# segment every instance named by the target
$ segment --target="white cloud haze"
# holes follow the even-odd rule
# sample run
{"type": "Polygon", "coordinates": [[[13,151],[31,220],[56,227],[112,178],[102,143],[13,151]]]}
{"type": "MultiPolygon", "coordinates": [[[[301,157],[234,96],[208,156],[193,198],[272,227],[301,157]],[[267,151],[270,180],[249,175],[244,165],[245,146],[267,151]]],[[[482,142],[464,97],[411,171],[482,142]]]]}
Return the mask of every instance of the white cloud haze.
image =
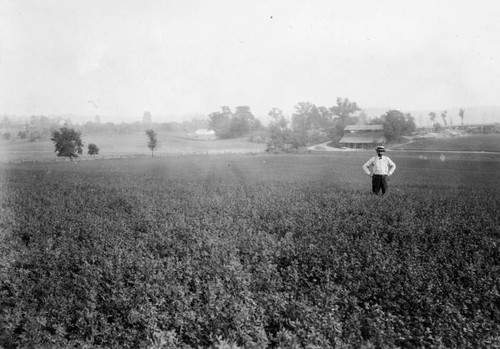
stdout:
{"type": "Polygon", "coordinates": [[[24,115],[68,113],[106,116],[115,120],[138,120],[147,109],[155,116],[200,114],[207,115],[223,106],[249,105],[257,117],[265,116],[272,107],[279,107],[289,114],[298,102],[309,101],[318,105],[332,106],[338,96],[354,100],[362,107],[387,107],[410,110],[499,104],[500,78],[500,6],[497,1],[481,0],[472,1],[346,0],[272,0],[268,1],[136,0],[44,0],[0,0],[0,113],[24,115]]]}

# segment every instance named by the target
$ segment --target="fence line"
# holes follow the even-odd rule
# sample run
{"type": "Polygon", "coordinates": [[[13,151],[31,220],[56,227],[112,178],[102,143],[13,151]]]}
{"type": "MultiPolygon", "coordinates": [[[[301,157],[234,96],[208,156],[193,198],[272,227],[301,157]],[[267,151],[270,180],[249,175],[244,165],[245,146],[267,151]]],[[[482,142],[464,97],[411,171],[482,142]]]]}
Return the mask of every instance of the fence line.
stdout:
{"type": "MultiPolygon", "coordinates": [[[[178,152],[160,153],[154,154],[153,158],[157,157],[191,156],[228,155],[240,154],[245,155],[251,155],[265,153],[265,150],[250,150],[243,148],[242,149],[228,150],[213,150],[205,151],[183,152],[178,152]]],[[[116,155],[100,155],[92,156],[88,155],[80,156],[74,161],[112,160],[152,158],[151,154],[118,154],[116,155]]],[[[15,163],[29,163],[52,162],[64,162],[70,160],[66,157],[58,157],[50,158],[44,157],[46,158],[28,159],[19,159],[3,160],[0,162],[15,163]]]]}

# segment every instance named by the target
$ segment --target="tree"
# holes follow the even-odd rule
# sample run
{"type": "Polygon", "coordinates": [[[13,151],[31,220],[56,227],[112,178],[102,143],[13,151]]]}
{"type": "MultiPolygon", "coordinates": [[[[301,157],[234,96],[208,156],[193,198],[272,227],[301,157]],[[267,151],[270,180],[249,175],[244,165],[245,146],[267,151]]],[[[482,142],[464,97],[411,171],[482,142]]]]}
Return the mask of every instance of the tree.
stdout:
{"type": "Polygon", "coordinates": [[[292,128],[294,134],[300,134],[299,139],[307,143],[309,140],[309,131],[315,129],[319,123],[320,115],[317,107],[313,103],[309,102],[299,102],[295,107],[295,111],[292,115],[292,128]]]}
{"type": "Polygon", "coordinates": [[[55,151],[58,157],[68,157],[72,160],[77,157],[82,154],[83,143],[81,139],[81,133],[74,130],[74,129],[66,127],[62,127],[59,131],[53,131],[51,139],[55,146],[55,151]]]}
{"type": "Polygon", "coordinates": [[[356,102],[352,102],[347,98],[345,98],[337,97],[336,103],[337,105],[331,107],[331,110],[333,114],[339,117],[340,121],[344,123],[345,125],[349,118],[351,116],[356,112],[361,110],[357,104],[356,102]]]}
{"type": "Polygon", "coordinates": [[[463,122],[465,111],[463,108],[460,108],[459,112],[459,116],[461,119],[461,123],[463,127],[463,122]]]}
{"type": "MultiPolygon", "coordinates": [[[[199,129],[205,129],[209,128],[208,120],[204,119],[194,118],[190,121],[186,121],[182,122],[181,127],[182,130],[189,133],[189,132],[193,132],[199,129]]],[[[170,129],[175,129],[175,126],[172,121],[169,126],[170,129]]]]}
{"type": "Polygon", "coordinates": [[[95,144],[91,143],[89,144],[88,145],[88,154],[93,156],[95,160],[95,155],[98,155],[99,151],[99,149],[95,144]]]}
{"type": "Polygon", "coordinates": [[[288,141],[292,146],[295,150],[297,153],[299,148],[299,147],[304,146],[306,145],[308,140],[306,136],[302,132],[292,131],[289,137],[288,141]]]}
{"type": "Polygon", "coordinates": [[[443,120],[444,126],[447,126],[447,122],[446,118],[447,116],[447,112],[446,110],[441,113],[441,117],[443,120]]]}
{"type": "Polygon", "coordinates": [[[11,136],[12,135],[8,132],[4,132],[6,133],[3,133],[2,138],[5,140],[10,140],[11,136]]]}
{"type": "Polygon", "coordinates": [[[429,115],[429,118],[431,122],[431,126],[432,124],[433,126],[437,117],[436,113],[435,112],[431,112],[427,115],[429,115]]]}
{"type": "Polygon", "coordinates": [[[286,129],[288,125],[289,121],[283,113],[282,109],[276,108],[272,108],[268,115],[271,119],[270,125],[275,125],[279,128],[282,129],[286,129]]]}
{"type": "Polygon", "coordinates": [[[337,97],[336,104],[330,108],[333,114],[333,115],[337,117],[334,121],[335,128],[335,132],[331,136],[333,142],[338,142],[342,137],[345,127],[350,124],[357,124],[358,119],[352,116],[357,112],[361,110],[356,102],[352,102],[347,98],[337,97]]]}
{"type": "Polygon", "coordinates": [[[147,129],[149,130],[146,130],[146,135],[148,136],[149,140],[148,145],[147,143],[148,148],[152,151],[152,157],[154,156],[154,152],[158,147],[159,143],[158,145],[157,135],[155,131],[151,129],[147,129]]]}
{"type": "Polygon", "coordinates": [[[255,129],[256,121],[254,116],[250,110],[250,106],[237,106],[234,114],[230,121],[230,137],[239,137],[243,136],[247,134],[251,131],[255,129]]]}
{"type": "Polygon", "coordinates": [[[313,120],[313,125],[319,128],[325,128],[329,127],[333,125],[333,114],[330,108],[324,106],[320,106],[317,108],[318,112],[318,116],[316,120],[313,120]]]}
{"type": "Polygon", "coordinates": [[[384,134],[388,142],[398,141],[400,137],[405,135],[409,135],[416,129],[416,125],[413,117],[409,113],[405,114],[397,110],[391,110],[381,117],[384,125],[384,134]]]}
{"type": "Polygon", "coordinates": [[[288,127],[289,120],[285,116],[282,110],[277,108],[273,108],[267,115],[270,116],[271,120],[268,127],[268,132],[269,132],[267,145],[268,149],[284,149],[285,145],[289,139],[290,131],[288,127]]]}
{"type": "Polygon", "coordinates": [[[221,112],[214,112],[208,115],[209,119],[208,121],[210,129],[215,131],[217,138],[230,138],[230,122],[233,115],[229,107],[223,106],[221,112]]]}
{"type": "Polygon", "coordinates": [[[25,131],[19,131],[18,133],[18,137],[22,139],[26,139],[28,136],[27,132],[25,131]]]}
{"type": "Polygon", "coordinates": [[[306,134],[308,130],[312,128],[314,123],[318,119],[319,113],[317,107],[313,103],[309,102],[299,102],[295,107],[295,111],[292,115],[292,127],[294,131],[299,132],[303,134],[306,134]]]}

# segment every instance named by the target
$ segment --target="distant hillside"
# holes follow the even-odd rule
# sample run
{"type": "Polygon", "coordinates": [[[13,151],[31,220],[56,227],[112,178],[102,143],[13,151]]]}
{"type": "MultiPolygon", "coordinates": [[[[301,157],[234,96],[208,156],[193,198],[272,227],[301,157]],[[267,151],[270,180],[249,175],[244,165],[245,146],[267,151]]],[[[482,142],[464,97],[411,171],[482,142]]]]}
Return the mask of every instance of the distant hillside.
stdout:
{"type": "MultiPolygon", "coordinates": [[[[500,123],[500,106],[476,106],[472,107],[462,107],[465,111],[464,118],[464,124],[483,124],[500,123]]],[[[461,120],[458,114],[460,107],[453,107],[455,108],[450,108],[438,110],[399,110],[405,113],[409,113],[414,117],[418,127],[422,127],[429,126],[429,118],[428,114],[431,112],[435,112],[438,116],[437,121],[443,123],[440,115],[442,111],[447,110],[447,122],[456,125],[461,124],[461,120]]],[[[379,116],[383,114],[387,111],[395,108],[387,108],[377,107],[375,108],[367,108],[362,110],[371,118],[379,116]]]]}

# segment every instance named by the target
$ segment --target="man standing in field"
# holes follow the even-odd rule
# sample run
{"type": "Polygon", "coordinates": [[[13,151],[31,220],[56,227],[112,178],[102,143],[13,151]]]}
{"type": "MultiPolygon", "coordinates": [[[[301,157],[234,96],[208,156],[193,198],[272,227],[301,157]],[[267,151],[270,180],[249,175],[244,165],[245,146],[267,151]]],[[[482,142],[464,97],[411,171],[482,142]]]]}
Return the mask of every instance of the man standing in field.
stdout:
{"type": "Polygon", "coordinates": [[[369,160],[363,165],[363,169],[365,173],[372,177],[372,190],[377,196],[381,189],[382,191],[382,195],[388,191],[388,185],[387,178],[392,175],[396,168],[395,163],[388,157],[384,155],[386,149],[382,146],[378,146],[376,149],[377,155],[373,157],[369,160]]]}

